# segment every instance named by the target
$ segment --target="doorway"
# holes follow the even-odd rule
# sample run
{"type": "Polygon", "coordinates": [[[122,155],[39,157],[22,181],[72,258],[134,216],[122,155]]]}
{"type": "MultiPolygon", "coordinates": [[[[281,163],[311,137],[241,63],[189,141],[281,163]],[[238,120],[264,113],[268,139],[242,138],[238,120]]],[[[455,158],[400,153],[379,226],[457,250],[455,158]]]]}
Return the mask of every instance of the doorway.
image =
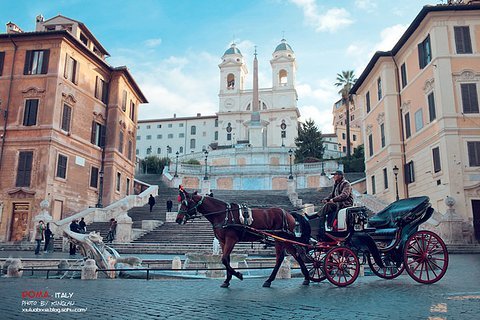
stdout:
{"type": "Polygon", "coordinates": [[[10,241],[22,241],[28,234],[28,227],[29,207],[29,203],[13,203],[12,221],[11,226],[10,241]]]}
{"type": "Polygon", "coordinates": [[[472,200],[472,206],[473,220],[473,224],[475,237],[478,242],[480,242],[480,200],[472,200]]]}

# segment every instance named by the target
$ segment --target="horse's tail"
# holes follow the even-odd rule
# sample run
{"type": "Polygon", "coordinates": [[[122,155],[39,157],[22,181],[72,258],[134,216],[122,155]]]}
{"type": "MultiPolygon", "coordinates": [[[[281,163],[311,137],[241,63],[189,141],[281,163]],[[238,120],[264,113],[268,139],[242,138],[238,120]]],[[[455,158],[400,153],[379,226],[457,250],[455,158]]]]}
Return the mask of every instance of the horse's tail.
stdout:
{"type": "Polygon", "coordinates": [[[299,230],[300,235],[296,237],[296,241],[301,242],[307,244],[309,243],[311,233],[311,229],[310,225],[307,220],[304,216],[297,213],[290,213],[294,218],[298,227],[296,224],[295,232],[297,234],[299,230]]]}

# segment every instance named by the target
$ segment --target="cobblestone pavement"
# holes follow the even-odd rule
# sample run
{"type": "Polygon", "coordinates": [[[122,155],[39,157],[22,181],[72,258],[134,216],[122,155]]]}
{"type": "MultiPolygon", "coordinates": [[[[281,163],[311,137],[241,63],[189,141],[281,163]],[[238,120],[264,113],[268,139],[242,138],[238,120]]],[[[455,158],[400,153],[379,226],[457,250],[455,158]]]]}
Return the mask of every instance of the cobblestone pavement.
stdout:
{"type": "Polygon", "coordinates": [[[463,319],[480,319],[480,255],[451,255],[449,268],[444,278],[434,285],[423,285],[415,282],[407,274],[393,280],[384,280],[374,276],[360,277],[351,287],[339,288],[327,282],[302,286],[302,279],[275,280],[270,288],[261,288],[264,278],[248,278],[243,281],[233,280],[229,289],[219,288],[223,279],[176,280],[153,280],[103,279],[87,281],[78,280],[38,279],[22,278],[18,279],[0,278],[0,319],[7,319],[134,319],[317,319],[463,319]],[[42,302],[51,308],[71,308],[68,313],[32,313],[22,312],[22,308],[40,308],[42,302]],[[47,291],[49,298],[28,298],[35,293],[44,295],[47,291]],[[86,308],[85,312],[74,313],[75,308],[81,309],[86,308]],[[34,306],[25,306],[34,301],[38,303],[34,306]]]}

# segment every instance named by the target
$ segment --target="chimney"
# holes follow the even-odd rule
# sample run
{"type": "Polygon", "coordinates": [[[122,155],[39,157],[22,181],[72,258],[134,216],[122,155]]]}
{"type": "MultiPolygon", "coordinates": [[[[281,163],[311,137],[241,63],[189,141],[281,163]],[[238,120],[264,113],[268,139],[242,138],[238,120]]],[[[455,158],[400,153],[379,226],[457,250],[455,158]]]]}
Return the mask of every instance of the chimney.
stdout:
{"type": "Polygon", "coordinates": [[[35,31],[42,31],[43,24],[44,20],[44,18],[42,14],[40,14],[36,16],[36,26],[35,31]]]}
{"type": "Polygon", "coordinates": [[[23,29],[22,31],[16,24],[12,22],[8,22],[6,25],[6,32],[9,34],[23,33],[23,29]]]}
{"type": "Polygon", "coordinates": [[[201,113],[197,113],[197,117],[201,117],[201,113]]]}

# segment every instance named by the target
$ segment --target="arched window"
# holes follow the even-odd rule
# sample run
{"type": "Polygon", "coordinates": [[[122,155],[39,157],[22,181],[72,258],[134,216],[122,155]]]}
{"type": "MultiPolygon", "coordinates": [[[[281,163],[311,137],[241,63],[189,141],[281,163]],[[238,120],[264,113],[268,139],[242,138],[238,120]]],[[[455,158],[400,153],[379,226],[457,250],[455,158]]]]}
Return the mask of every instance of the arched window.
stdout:
{"type": "Polygon", "coordinates": [[[191,126],[191,135],[195,135],[196,133],[196,126],[191,126]]]}
{"type": "Polygon", "coordinates": [[[279,82],[280,86],[286,86],[288,81],[287,72],[287,71],[282,69],[281,71],[280,69],[279,76],[279,82]]]}
{"type": "Polygon", "coordinates": [[[234,74],[231,73],[227,75],[227,89],[234,89],[235,85],[235,78],[234,74]]]}
{"type": "Polygon", "coordinates": [[[191,139],[190,142],[190,149],[195,149],[196,142],[195,139],[191,139]]]}
{"type": "Polygon", "coordinates": [[[182,145],[179,149],[179,153],[182,153],[183,155],[183,147],[182,145]]]}

